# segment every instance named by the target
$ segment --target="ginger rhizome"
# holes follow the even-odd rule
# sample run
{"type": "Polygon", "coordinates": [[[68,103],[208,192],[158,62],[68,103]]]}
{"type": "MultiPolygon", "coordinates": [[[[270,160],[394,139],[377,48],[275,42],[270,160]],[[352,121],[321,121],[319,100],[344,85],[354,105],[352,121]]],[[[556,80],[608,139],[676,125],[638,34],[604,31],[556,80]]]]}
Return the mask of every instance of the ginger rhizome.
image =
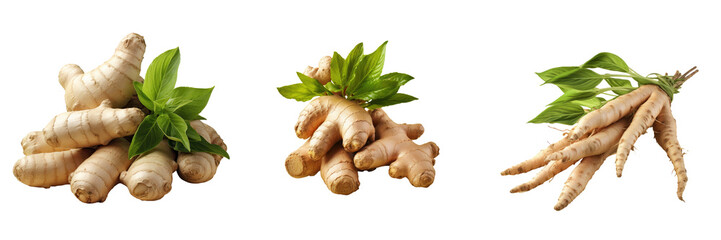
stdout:
{"type": "Polygon", "coordinates": [[[121,172],[126,171],[132,162],[127,156],[129,142],[123,138],[119,138],[114,140],[109,144],[98,148],[91,156],[78,166],[76,170],[70,174],[69,179],[72,193],[81,201],[86,203],[103,202],[107,197],[111,189],[118,183],[121,172]]]}
{"type": "Polygon", "coordinates": [[[61,151],[68,150],[67,148],[59,147],[55,147],[48,144],[45,137],[43,131],[34,131],[26,135],[27,136],[22,139],[21,144],[23,148],[24,155],[29,155],[39,153],[48,153],[61,151]]]}
{"type": "Polygon", "coordinates": [[[355,103],[338,96],[321,96],[311,101],[301,112],[295,127],[296,134],[299,138],[306,139],[310,137],[309,147],[308,151],[311,158],[318,159],[326,154],[335,143],[342,140],[342,144],[344,149],[349,152],[355,152],[365,145],[368,139],[374,139],[374,135],[373,124],[370,115],[361,107],[355,103]]]}
{"type": "Polygon", "coordinates": [[[56,115],[43,130],[29,133],[21,141],[25,157],[19,159],[13,168],[13,173],[19,181],[29,186],[48,187],[69,184],[71,192],[81,201],[87,203],[104,202],[113,187],[119,182],[123,183],[133,197],[149,201],[161,199],[171,191],[173,174],[177,169],[182,179],[192,183],[209,181],[215,174],[221,158],[228,157],[226,145],[215,130],[198,119],[204,119],[200,113],[207,103],[213,88],[203,89],[187,87],[175,87],[180,54],[178,48],[167,51],[154,60],[148,68],[145,80],[139,76],[145,47],[144,37],[133,33],[123,39],[110,59],[95,69],[85,73],[76,65],[65,65],[60,72],[59,80],[65,91],[67,112],[56,115]]]}
{"type": "Polygon", "coordinates": [[[158,200],[167,194],[172,189],[172,175],[179,165],[175,162],[176,154],[168,145],[167,141],[163,141],[152,150],[141,155],[136,158],[127,170],[120,174],[120,181],[127,186],[131,194],[135,197],[142,200],[158,200]]]}
{"type": "MultiPolygon", "coordinates": [[[[43,130],[44,141],[51,147],[60,148],[77,148],[90,147],[98,145],[106,145],[112,140],[118,138],[132,135],[137,129],[139,125],[145,116],[140,109],[136,108],[117,109],[111,108],[109,100],[104,100],[100,105],[92,109],[62,113],[54,117],[43,130]]],[[[37,141],[43,141],[43,139],[37,139],[37,141]]]]}
{"type": "Polygon", "coordinates": [[[68,177],[79,165],[93,153],[93,149],[70,149],[72,150],[32,154],[19,159],[15,164],[13,168],[13,173],[18,180],[23,183],[30,186],[47,188],[54,186],[68,184],[68,177]]]}
{"type": "Polygon", "coordinates": [[[354,155],[354,165],[361,170],[365,170],[374,169],[381,166],[389,165],[389,175],[394,178],[407,178],[413,186],[420,187],[427,187],[431,185],[435,178],[435,171],[433,167],[435,163],[435,158],[439,153],[439,148],[435,143],[429,142],[418,146],[412,139],[417,139],[423,134],[424,130],[423,126],[419,124],[398,124],[392,121],[382,109],[376,109],[371,111],[371,113],[378,139],[354,155]]]}
{"type": "Polygon", "coordinates": [[[544,80],[560,87],[564,94],[530,122],[535,123],[547,122],[551,123],[576,124],[562,139],[546,148],[530,159],[502,171],[501,175],[512,175],[524,173],[537,168],[543,167],[532,180],[511,189],[512,193],[528,191],[548,181],[562,171],[579,162],[562,188],[562,192],[554,209],[560,210],[566,207],[579,195],[607,157],[616,154],[616,177],[622,177],[623,168],[636,140],[652,126],[657,142],[667,154],[671,161],[678,180],[676,194],[682,201],[687,179],[682,150],[677,138],[675,120],[671,114],[671,102],[674,95],[685,81],[699,71],[694,68],[682,75],[678,70],[674,76],[654,74],[644,77],[629,68],[618,56],[608,53],[600,53],[580,67],[564,67],[556,68],[537,74],[544,80]],[[628,74],[596,74],[590,68],[598,68],[628,74]],[[610,100],[595,96],[602,93],[618,96],[610,100]],[[595,87],[604,79],[611,87],[599,89],[595,87]],[[620,77],[631,78],[639,83],[639,87],[632,87],[631,82],[620,77]]]}
{"type": "Polygon", "coordinates": [[[317,80],[320,84],[324,85],[331,81],[331,61],[333,59],[329,56],[325,56],[320,59],[317,67],[308,66],[304,71],[303,74],[307,76],[317,80]]]}
{"type": "MultiPolygon", "coordinates": [[[[177,158],[178,170],[179,177],[184,180],[191,183],[200,183],[208,181],[212,179],[216,172],[220,162],[223,157],[221,155],[204,152],[194,152],[188,153],[180,152],[177,158]]],[[[190,126],[194,128],[197,133],[212,144],[218,145],[227,151],[227,147],[222,139],[215,130],[214,128],[198,120],[190,121],[190,126]]]]}
{"type": "Polygon", "coordinates": [[[396,124],[379,108],[391,105],[413,101],[415,97],[397,92],[400,87],[414,78],[409,75],[397,72],[380,75],[384,64],[386,42],[372,53],[363,56],[363,45],[359,44],[344,58],[337,53],[321,58],[317,67],[309,67],[302,73],[296,73],[302,82],[281,87],[277,89],[282,96],[299,101],[311,101],[301,112],[295,127],[296,136],[302,139],[307,139],[304,144],[286,158],[285,166],[289,175],[296,178],[312,176],[319,172],[328,189],[333,193],[346,195],[356,191],[360,185],[358,170],[370,170],[383,166],[389,166],[389,174],[395,178],[407,178],[414,187],[426,187],[430,186],[435,179],[434,159],[438,154],[438,146],[431,142],[421,145],[416,144],[410,139],[417,139],[423,132],[423,127],[419,124],[396,124]]]}
{"type": "Polygon", "coordinates": [[[74,64],[65,65],[60,71],[59,76],[59,82],[65,90],[65,100],[68,111],[75,111],[96,108],[103,100],[110,99],[110,107],[117,108],[125,106],[135,93],[133,86],[133,82],[142,82],[143,80],[139,75],[142,61],[146,46],[144,38],[136,33],[131,33],[121,40],[111,58],[96,68],[86,73],[78,66],[74,64]]]}

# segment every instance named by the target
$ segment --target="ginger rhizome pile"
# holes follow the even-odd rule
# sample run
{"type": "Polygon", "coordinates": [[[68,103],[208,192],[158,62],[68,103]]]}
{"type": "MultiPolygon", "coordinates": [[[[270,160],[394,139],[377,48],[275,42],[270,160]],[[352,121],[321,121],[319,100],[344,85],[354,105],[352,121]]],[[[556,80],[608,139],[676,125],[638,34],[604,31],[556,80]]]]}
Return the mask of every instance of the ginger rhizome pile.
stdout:
{"type": "Polygon", "coordinates": [[[386,41],[375,51],[367,55],[363,55],[363,44],[359,44],[344,58],[336,52],[332,57],[328,56],[321,58],[318,67],[309,67],[302,73],[297,73],[302,83],[279,87],[278,91],[282,96],[299,101],[311,101],[301,112],[295,127],[297,138],[306,139],[305,143],[287,157],[285,164],[287,172],[293,177],[299,178],[314,175],[319,172],[328,189],[333,193],[347,195],[357,190],[360,184],[358,170],[371,170],[383,166],[389,166],[389,176],[396,178],[407,178],[414,187],[428,187],[433,183],[435,176],[434,162],[440,150],[434,142],[418,145],[411,141],[420,137],[424,130],[421,124],[397,124],[391,120],[381,107],[413,101],[418,98],[398,92],[400,87],[414,78],[409,75],[395,72],[382,75],[385,56],[386,41]]]}
{"type": "Polygon", "coordinates": [[[16,162],[12,171],[19,181],[27,185],[37,187],[48,187],[69,184],[72,192],[80,201],[88,203],[105,201],[112,188],[119,182],[127,186],[130,193],[140,200],[158,200],[170,191],[173,173],[177,170],[182,178],[191,183],[205,182],[212,178],[222,157],[228,157],[225,144],[213,128],[199,121],[203,119],[199,114],[208,102],[212,89],[201,89],[185,87],[175,88],[180,54],[177,48],[165,52],[151,63],[144,79],[139,74],[146,45],[143,37],[132,32],[122,40],[109,60],[85,74],[78,65],[71,64],[63,66],[59,74],[59,81],[64,89],[67,112],[56,115],[42,131],[30,132],[21,142],[25,156],[16,162]]]}
{"type": "Polygon", "coordinates": [[[556,85],[563,91],[563,95],[549,105],[549,107],[529,122],[534,123],[557,123],[574,125],[561,140],[550,145],[531,158],[503,171],[501,175],[515,175],[543,167],[532,180],[512,188],[511,193],[528,191],[548,181],[562,171],[578,163],[563,187],[562,192],[554,209],[559,210],[563,209],[583,191],[593,175],[608,157],[615,154],[616,176],[621,177],[626,162],[635,142],[648,128],[652,127],[657,142],[667,154],[677,176],[677,197],[681,200],[688,179],[686,172],[682,150],[677,138],[676,122],[671,112],[671,101],[684,82],[698,72],[695,67],[683,74],[677,71],[673,76],[657,74],[643,76],[630,69],[620,57],[610,53],[599,53],[580,67],[561,67],[550,69],[538,74],[545,82],[556,85]],[[590,69],[607,69],[610,73],[600,74],[590,69]],[[610,87],[604,88],[596,87],[604,80],[610,87]],[[634,88],[628,79],[634,80],[640,85],[634,88]],[[614,97],[610,99],[598,97],[599,93],[614,97]]]}

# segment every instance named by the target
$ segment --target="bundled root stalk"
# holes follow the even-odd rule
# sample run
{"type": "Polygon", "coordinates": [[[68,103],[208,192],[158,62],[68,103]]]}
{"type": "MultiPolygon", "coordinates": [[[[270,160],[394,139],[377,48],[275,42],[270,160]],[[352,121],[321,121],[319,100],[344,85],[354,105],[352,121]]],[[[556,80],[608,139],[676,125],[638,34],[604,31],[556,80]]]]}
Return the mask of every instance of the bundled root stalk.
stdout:
{"type": "Polygon", "coordinates": [[[683,75],[678,70],[674,76],[655,74],[642,76],[630,69],[622,59],[610,53],[600,53],[580,67],[559,67],[537,74],[547,83],[551,83],[560,87],[564,94],[530,122],[535,123],[558,123],[575,125],[562,139],[546,148],[530,159],[502,171],[500,175],[515,175],[543,167],[532,180],[510,189],[512,193],[529,191],[549,180],[562,171],[578,163],[563,187],[561,194],[554,209],[561,210],[570,204],[585,188],[591,178],[608,156],[616,154],[616,176],[621,177],[626,162],[635,142],[648,128],[653,127],[656,141],[668,155],[678,179],[677,190],[677,197],[683,201],[683,193],[688,179],[685,168],[682,150],[677,138],[675,120],[671,113],[671,100],[683,83],[699,71],[694,67],[683,75]],[[600,68],[621,73],[596,74],[591,68],[600,68]],[[595,96],[602,93],[616,95],[611,101],[595,96]],[[595,86],[605,80],[611,87],[599,89],[595,86]],[[631,82],[622,77],[633,79],[639,83],[640,87],[632,87],[631,82]]]}
{"type": "Polygon", "coordinates": [[[72,192],[79,200],[86,203],[104,202],[113,187],[120,181],[127,186],[131,194],[140,200],[158,200],[171,190],[172,175],[178,167],[178,162],[189,163],[211,160],[208,168],[193,168],[194,164],[181,164],[181,169],[204,178],[190,181],[195,183],[209,180],[215,174],[220,157],[227,156],[225,144],[213,128],[196,119],[204,119],[198,115],[207,102],[212,89],[197,89],[185,87],[173,90],[177,74],[168,70],[173,68],[176,72],[180,57],[177,48],[160,55],[150,66],[144,83],[139,74],[145,48],[144,38],[132,32],[121,41],[112,57],[97,68],[85,73],[76,65],[69,64],[62,68],[58,80],[65,90],[65,100],[68,112],[62,113],[54,117],[43,130],[29,133],[21,142],[25,156],[17,161],[12,170],[19,181],[27,185],[37,187],[48,187],[69,184],[72,192]],[[150,109],[158,109],[162,106],[152,106],[162,100],[167,101],[166,108],[171,108],[162,114],[153,113],[150,109]],[[181,139],[179,143],[167,141],[163,138],[181,139]],[[178,123],[187,121],[193,120],[188,126],[178,123]],[[134,139],[129,143],[125,138],[130,136],[134,139]],[[170,133],[170,137],[163,135],[164,131],[170,133]],[[137,136],[145,141],[136,140],[137,136]]]}
{"type": "Polygon", "coordinates": [[[308,140],[286,158],[285,166],[289,175],[296,178],[312,176],[320,172],[323,181],[331,192],[346,195],[355,192],[359,187],[358,170],[371,170],[383,166],[389,166],[389,176],[396,178],[407,178],[414,187],[429,187],[435,179],[434,163],[439,151],[438,147],[433,141],[419,146],[412,141],[420,137],[424,130],[421,124],[395,124],[380,107],[417,100],[408,94],[397,93],[398,88],[414,78],[406,74],[392,73],[381,75],[385,54],[386,42],[373,53],[363,56],[363,44],[358,44],[345,59],[337,53],[321,58],[318,67],[309,67],[302,73],[296,73],[303,82],[278,88],[280,94],[287,98],[299,101],[307,101],[313,99],[301,112],[295,127],[297,137],[308,140]]]}

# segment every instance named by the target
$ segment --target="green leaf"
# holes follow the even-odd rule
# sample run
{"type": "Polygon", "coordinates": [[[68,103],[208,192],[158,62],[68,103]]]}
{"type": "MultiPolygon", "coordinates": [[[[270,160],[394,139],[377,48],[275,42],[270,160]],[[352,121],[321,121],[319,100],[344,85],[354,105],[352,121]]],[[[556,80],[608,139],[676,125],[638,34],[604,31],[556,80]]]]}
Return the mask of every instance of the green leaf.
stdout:
{"type": "Polygon", "coordinates": [[[293,84],[277,88],[279,93],[284,97],[288,99],[294,99],[298,101],[304,102],[310,100],[314,97],[319,95],[315,93],[309,89],[302,83],[293,84]]]}
{"type": "Polygon", "coordinates": [[[334,93],[339,92],[343,91],[342,90],[339,86],[332,82],[329,82],[325,84],[324,87],[329,90],[329,91],[334,93]]]}
{"type": "Polygon", "coordinates": [[[200,141],[202,138],[192,126],[191,126],[189,121],[187,120],[186,119],[186,124],[188,127],[186,133],[186,134],[191,142],[191,146],[193,141],[200,141]]]}
{"type": "Polygon", "coordinates": [[[587,90],[595,88],[602,81],[604,77],[592,71],[587,69],[580,68],[575,70],[562,73],[545,82],[550,83],[560,86],[578,90],[587,90]]]}
{"type": "Polygon", "coordinates": [[[201,141],[192,142],[191,147],[191,151],[194,152],[205,152],[222,156],[228,159],[230,159],[229,155],[223,148],[218,145],[212,144],[208,142],[205,139],[201,138],[201,141]]]}
{"type": "Polygon", "coordinates": [[[342,66],[341,71],[342,75],[341,76],[344,81],[344,85],[340,85],[343,87],[347,87],[351,78],[356,68],[357,63],[363,58],[363,54],[364,50],[363,47],[363,43],[359,43],[354,47],[348,55],[345,60],[345,64],[342,66]]]}
{"type": "Polygon", "coordinates": [[[398,88],[413,79],[413,77],[407,74],[394,72],[380,76],[378,79],[369,79],[363,82],[359,88],[355,92],[355,97],[351,97],[350,99],[364,99],[358,96],[368,92],[377,91],[389,84],[382,85],[383,82],[393,82],[397,83],[397,87],[395,91],[391,91],[391,94],[384,96],[379,97],[382,98],[391,95],[398,91],[398,88]]]}
{"type": "Polygon", "coordinates": [[[414,79],[415,78],[407,74],[395,72],[393,72],[380,76],[380,81],[391,81],[396,82],[401,86],[414,79]]]}
{"type": "Polygon", "coordinates": [[[564,103],[550,106],[533,119],[528,122],[531,123],[559,123],[568,125],[572,125],[576,123],[585,113],[584,109],[580,105],[572,103],[564,103]]]}
{"type": "Polygon", "coordinates": [[[174,112],[179,108],[189,104],[193,102],[193,101],[188,99],[170,98],[166,103],[166,107],[168,111],[173,112],[174,112]]]}
{"type": "Polygon", "coordinates": [[[386,40],[376,51],[372,53],[363,57],[356,67],[356,69],[353,74],[353,76],[349,82],[346,91],[346,95],[352,96],[356,91],[364,82],[369,81],[373,81],[379,78],[384,64],[386,40]]]}
{"type": "Polygon", "coordinates": [[[413,101],[419,99],[417,98],[407,94],[399,93],[397,93],[389,97],[382,99],[376,99],[372,100],[366,104],[366,108],[371,109],[375,109],[387,106],[413,101]]]}
{"type": "Polygon", "coordinates": [[[540,78],[546,82],[554,78],[559,75],[579,69],[579,67],[557,67],[545,71],[540,73],[536,73],[540,78]]]}
{"type": "Polygon", "coordinates": [[[364,67],[368,67],[368,74],[367,78],[372,79],[376,79],[380,77],[382,73],[382,70],[384,66],[385,58],[386,46],[389,41],[386,41],[378,47],[373,53],[369,54],[368,64],[364,67]]]}
{"type": "Polygon", "coordinates": [[[339,86],[339,88],[344,86],[345,82],[344,75],[342,72],[343,66],[344,68],[345,60],[336,52],[335,51],[331,61],[331,80],[335,85],[339,86]]]}
{"type": "Polygon", "coordinates": [[[167,51],[161,54],[153,60],[153,61],[149,66],[146,72],[145,82],[143,85],[143,91],[152,101],[161,98],[168,97],[175,86],[180,58],[179,48],[175,48],[167,51]]]}
{"type": "Polygon", "coordinates": [[[190,121],[197,120],[207,120],[207,119],[199,115],[194,116],[189,118],[184,119],[190,121]]]}
{"type": "MultiPolygon", "coordinates": [[[[608,77],[610,78],[605,78],[605,81],[612,87],[633,87],[630,81],[629,80],[614,78],[612,78],[608,77]]],[[[628,93],[633,90],[613,90],[613,92],[619,95],[627,94],[628,93]]]]}
{"type": "Polygon", "coordinates": [[[603,106],[607,101],[607,100],[601,97],[594,97],[596,98],[592,98],[583,100],[575,100],[570,102],[576,104],[592,109],[597,109],[603,106]]]}
{"type": "Polygon", "coordinates": [[[188,126],[186,122],[183,118],[178,115],[174,113],[169,113],[165,114],[160,114],[157,119],[158,126],[163,132],[166,138],[173,141],[180,142],[185,149],[190,149],[190,142],[187,135],[187,130],[188,126]]]}
{"type": "Polygon", "coordinates": [[[135,156],[146,152],[152,149],[156,146],[162,141],[163,137],[163,133],[157,124],[157,115],[147,115],[143,120],[138,127],[132,139],[129,149],[128,153],[128,157],[131,158],[135,156]]]}
{"type": "Polygon", "coordinates": [[[581,66],[584,68],[600,68],[608,70],[629,73],[630,70],[625,61],[616,55],[611,53],[603,52],[596,55],[588,61],[581,66]]]}
{"type": "Polygon", "coordinates": [[[305,75],[299,72],[297,72],[297,74],[303,84],[306,88],[312,92],[317,95],[323,95],[326,93],[330,93],[327,89],[323,87],[323,86],[319,81],[315,79],[305,75]]]}
{"type": "Polygon", "coordinates": [[[139,82],[133,82],[133,85],[136,91],[136,93],[140,102],[147,108],[153,112],[156,112],[155,105],[153,101],[144,93],[142,89],[143,87],[143,83],[139,82]]]}
{"type": "Polygon", "coordinates": [[[584,100],[595,97],[595,96],[599,94],[599,89],[583,90],[578,90],[572,89],[567,91],[560,97],[553,102],[548,105],[554,105],[562,103],[566,103],[571,101],[580,100],[584,100]]]}
{"type": "MultiPolygon", "coordinates": [[[[192,101],[186,104],[178,106],[173,112],[178,115],[185,119],[190,119],[200,114],[207,104],[214,88],[215,87],[207,88],[178,87],[174,89],[171,94],[171,99],[187,100],[192,101]]],[[[171,108],[171,106],[169,105],[166,107],[171,108]]]]}
{"type": "Polygon", "coordinates": [[[352,100],[357,99],[368,101],[375,99],[380,99],[391,96],[397,92],[400,86],[397,82],[391,81],[384,81],[375,83],[375,85],[364,88],[367,91],[360,92],[361,89],[354,95],[348,98],[352,100]]]}

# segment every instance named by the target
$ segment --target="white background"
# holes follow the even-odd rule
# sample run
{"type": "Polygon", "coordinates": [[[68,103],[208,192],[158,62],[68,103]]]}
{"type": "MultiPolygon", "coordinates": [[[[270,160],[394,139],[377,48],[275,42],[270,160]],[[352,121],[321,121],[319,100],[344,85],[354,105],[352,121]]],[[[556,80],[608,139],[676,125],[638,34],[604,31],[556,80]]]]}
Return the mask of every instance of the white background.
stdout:
{"type": "Polygon", "coordinates": [[[0,239],[80,238],[137,239],[176,237],[183,239],[247,238],[320,239],[344,238],[353,239],[521,238],[554,239],[626,237],[718,238],[719,192],[719,126],[718,101],[721,43],[719,6],[711,2],[613,1],[582,3],[578,1],[410,2],[369,1],[345,2],[264,1],[255,3],[117,1],[113,2],[44,2],[0,3],[0,60],[4,106],[0,149],[5,159],[0,164],[0,239]],[[132,31],[145,36],[147,47],[142,72],[159,53],[179,45],[182,55],[178,84],[199,87],[217,86],[203,114],[227,142],[232,159],[223,161],[213,181],[191,185],[177,178],[170,193],[158,202],[144,202],[133,198],[122,184],[115,187],[105,203],[88,205],[78,201],[65,185],[48,189],[27,187],[15,179],[10,170],[22,153],[19,142],[28,132],[41,129],[54,115],[64,111],[63,90],[57,82],[57,73],[62,65],[73,62],[88,71],[109,58],[120,39],[132,31]],[[562,65],[579,65],[601,50],[617,53],[638,73],[667,72],[698,66],[701,72],[684,85],[672,104],[690,178],[683,203],[676,198],[676,178],[669,160],[649,133],[640,138],[620,180],[614,176],[613,157],[608,159],[580,197],[559,213],[552,209],[569,171],[528,193],[510,194],[507,190],[533,177],[536,172],[518,176],[501,177],[498,172],[529,157],[562,135],[545,124],[526,124],[561,92],[552,86],[542,86],[534,73],[562,65]],[[304,142],[296,138],[292,128],[304,104],[282,98],[274,87],[298,82],[295,72],[316,64],[320,57],[338,51],[344,55],[358,42],[364,42],[368,52],[389,39],[384,72],[405,72],[417,78],[400,90],[421,100],[385,109],[396,122],[423,123],[427,132],[418,142],[434,141],[440,146],[435,183],[429,188],[414,188],[406,181],[389,178],[386,167],[360,174],[361,188],[348,197],[328,192],[319,176],[297,179],[288,176],[283,165],[286,156],[304,142]]]}

